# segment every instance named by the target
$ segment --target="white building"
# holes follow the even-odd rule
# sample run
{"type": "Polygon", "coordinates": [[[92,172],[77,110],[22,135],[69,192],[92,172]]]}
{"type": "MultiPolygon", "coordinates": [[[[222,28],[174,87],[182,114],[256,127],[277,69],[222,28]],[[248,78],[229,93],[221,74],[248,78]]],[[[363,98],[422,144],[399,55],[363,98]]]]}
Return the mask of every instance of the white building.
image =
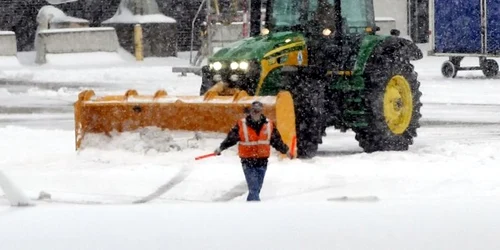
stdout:
{"type": "Polygon", "coordinates": [[[381,25],[381,33],[388,33],[383,27],[390,27],[390,21],[395,21],[394,27],[399,30],[403,36],[411,36],[414,41],[422,43],[423,42],[427,42],[429,26],[428,22],[429,4],[429,0],[373,0],[377,24],[381,25]]]}
{"type": "Polygon", "coordinates": [[[386,34],[391,30],[387,30],[390,26],[394,25],[401,33],[401,35],[408,35],[407,24],[407,0],[374,0],[374,6],[375,12],[376,22],[381,28],[381,33],[386,34]]]}

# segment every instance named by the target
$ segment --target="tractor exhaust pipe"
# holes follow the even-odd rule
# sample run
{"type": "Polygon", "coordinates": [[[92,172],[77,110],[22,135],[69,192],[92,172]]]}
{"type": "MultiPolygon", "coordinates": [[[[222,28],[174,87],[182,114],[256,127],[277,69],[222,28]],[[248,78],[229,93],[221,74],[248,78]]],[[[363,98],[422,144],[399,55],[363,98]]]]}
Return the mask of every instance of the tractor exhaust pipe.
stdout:
{"type": "Polygon", "coordinates": [[[261,9],[261,0],[249,0],[251,1],[250,8],[250,36],[257,36],[260,34],[261,30],[261,14],[262,16],[261,9]]]}

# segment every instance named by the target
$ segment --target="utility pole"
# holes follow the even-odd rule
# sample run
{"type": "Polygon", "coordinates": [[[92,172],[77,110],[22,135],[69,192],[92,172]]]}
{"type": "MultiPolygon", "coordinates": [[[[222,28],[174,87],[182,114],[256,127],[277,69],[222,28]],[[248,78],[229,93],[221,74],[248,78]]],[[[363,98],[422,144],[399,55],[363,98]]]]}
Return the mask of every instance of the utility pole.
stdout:
{"type": "Polygon", "coordinates": [[[249,18],[249,14],[251,2],[250,0],[243,0],[243,22],[243,27],[242,36],[245,38],[249,36],[249,25],[250,27],[249,18]]]}
{"type": "Polygon", "coordinates": [[[208,56],[212,56],[213,52],[212,43],[212,28],[213,30],[212,23],[212,18],[211,1],[209,0],[206,1],[207,7],[206,5],[207,13],[207,44],[208,56]]]}

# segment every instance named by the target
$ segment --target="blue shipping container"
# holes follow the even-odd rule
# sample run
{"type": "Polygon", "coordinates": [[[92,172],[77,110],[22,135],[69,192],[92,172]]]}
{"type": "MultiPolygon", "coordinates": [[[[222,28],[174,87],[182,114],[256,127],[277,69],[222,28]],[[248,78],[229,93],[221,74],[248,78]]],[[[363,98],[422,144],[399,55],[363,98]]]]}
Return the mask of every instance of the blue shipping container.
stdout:
{"type": "Polygon", "coordinates": [[[435,0],[434,5],[434,22],[435,52],[438,53],[481,53],[482,46],[481,43],[481,7],[480,0],[435,0]]]}
{"type": "Polygon", "coordinates": [[[487,24],[486,28],[487,34],[487,38],[486,42],[487,46],[487,52],[490,54],[500,54],[500,0],[487,0],[486,11],[486,16],[487,24]]]}
{"type": "Polygon", "coordinates": [[[434,15],[431,21],[434,26],[433,34],[434,40],[434,53],[490,55],[495,54],[500,55],[500,0],[434,0],[434,15]],[[487,31],[484,35],[480,32],[483,30],[487,31]]]}

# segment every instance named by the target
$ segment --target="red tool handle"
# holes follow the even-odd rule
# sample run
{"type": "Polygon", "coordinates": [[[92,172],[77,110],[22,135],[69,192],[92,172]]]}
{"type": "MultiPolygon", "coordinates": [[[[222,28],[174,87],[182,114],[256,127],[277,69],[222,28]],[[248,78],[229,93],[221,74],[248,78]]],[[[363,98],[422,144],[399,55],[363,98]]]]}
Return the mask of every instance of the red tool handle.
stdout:
{"type": "Polygon", "coordinates": [[[209,153],[211,154],[202,155],[195,158],[195,160],[198,160],[214,156],[216,156],[216,153],[209,153]]]}
{"type": "Polygon", "coordinates": [[[295,149],[297,141],[296,140],[296,136],[293,136],[292,140],[291,149],[290,151],[291,153],[293,159],[295,155],[295,149]]]}

